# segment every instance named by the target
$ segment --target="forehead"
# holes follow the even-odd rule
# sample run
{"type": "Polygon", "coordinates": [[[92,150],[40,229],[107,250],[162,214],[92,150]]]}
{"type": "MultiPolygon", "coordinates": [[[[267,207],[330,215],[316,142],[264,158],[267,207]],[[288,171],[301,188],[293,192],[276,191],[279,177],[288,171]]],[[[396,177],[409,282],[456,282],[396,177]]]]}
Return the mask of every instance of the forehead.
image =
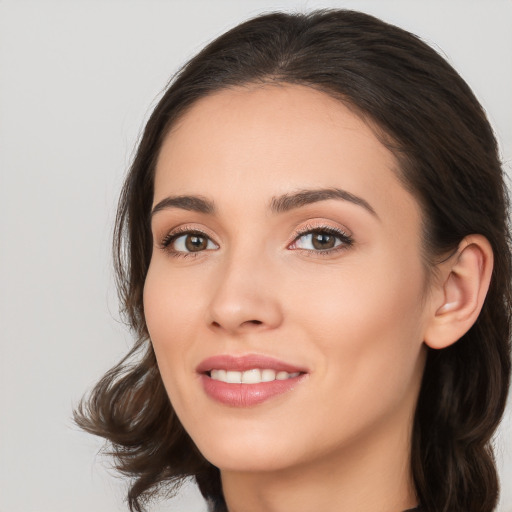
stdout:
{"type": "Polygon", "coordinates": [[[397,176],[398,163],[392,153],[380,142],[375,133],[365,121],[340,101],[322,92],[306,86],[285,84],[272,85],[264,84],[221,90],[198,101],[185,113],[165,138],[157,163],[155,182],[155,204],[169,194],[199,194],[211,196],[214,201],[225,200],[235,202],[244,195],[245,208],[255,201],[301,189],[339,187],[375,203],[376,211],[385,203],[392,207],[406,203],[413,210],[417,209],[416,201],[403,187],[397,176]]]}

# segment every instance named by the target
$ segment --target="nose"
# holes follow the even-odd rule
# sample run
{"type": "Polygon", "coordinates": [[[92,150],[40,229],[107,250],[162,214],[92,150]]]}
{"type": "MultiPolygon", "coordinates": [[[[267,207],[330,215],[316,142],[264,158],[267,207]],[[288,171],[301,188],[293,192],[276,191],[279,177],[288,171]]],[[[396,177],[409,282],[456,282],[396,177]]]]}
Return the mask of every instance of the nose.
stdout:
{"type": "Polygon", "coordinates": [[[233,258],[223,263],[223,268],[217,275],[216,286],[209,304],[207,322],[210,328],[232,334],[242,334],[247,332],[268,330],[278,327],[283,319],[282,310],[278,296],[278,281],[269,264],[261,257],[256,256],[248,258],[233,258]]]}

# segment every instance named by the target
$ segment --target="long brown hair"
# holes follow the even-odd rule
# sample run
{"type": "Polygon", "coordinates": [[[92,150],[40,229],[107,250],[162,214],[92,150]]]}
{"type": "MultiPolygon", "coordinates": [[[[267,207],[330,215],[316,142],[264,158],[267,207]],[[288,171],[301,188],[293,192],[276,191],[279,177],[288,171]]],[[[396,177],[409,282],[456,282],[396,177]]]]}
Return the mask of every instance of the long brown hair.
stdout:
{"type": "Polygon", "coordinates": [[[169,494],[187,476],[195,477],[205,498],[219,504],[223,501],[218,469],[204,459],[176,417],[163,386],[145,324],[142,294],[152,250],[149,216],[152,203],[155,162],[164,137],[175,122],[197,100],[217,90],[250,83],[277,82],[307,85],[341,100],[370,122],[400,162],[400,177],[422,207],[424,222],[424,254],[432,268],[440,255],[454,249],[465,236],[476,233],[484,235],[493,247],[495,262],[490,288],[479,318],[469,332],[451,347],[439,351],[429,350],[414,421],[412,447],[412,472],[418,498],[427,512],[490,512],[497,504],[498,480],[490,442],[504,411],[510,378],[511,258],[507,192],[495,137],[483,110],[466,83],[444,59],[414,35],[363,13],[344,10],[324,10],[303,14],[271,13],[244,22],[213,41],[178,72],[149,119],[121,194],[116,223],[114,251],[119,293],[124,311],[137,339],[132,351],[102,379],[77,408],[74,418],[82,428],[107,440],[119,470],[133,479],[127,497],[131,511],[141,512],[149,498],[169,494]]]}

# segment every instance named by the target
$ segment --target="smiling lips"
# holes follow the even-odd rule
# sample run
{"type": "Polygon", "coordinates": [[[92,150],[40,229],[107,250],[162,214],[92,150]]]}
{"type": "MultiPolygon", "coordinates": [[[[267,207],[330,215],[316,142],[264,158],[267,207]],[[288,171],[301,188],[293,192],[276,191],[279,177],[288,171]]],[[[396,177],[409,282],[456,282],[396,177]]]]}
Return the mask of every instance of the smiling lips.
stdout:
{"type": "Polygon", "coordinates": [[[285,371],[276,371],[272,369],[251,369],[243,372],[220,369],[212,369],[209,376],[214,380],[230,383],[255,384],[265,382],[270,382],[276,380],[285,380],[299,376],[300,372],[289,373],[285,371]]]}
{"type": "Polygon", "coordinates": [[[304,369],[299,368],[266,356],[250,355],[238,357],[225,355],[208,358],[201,363],[196,370],[201,376],[203,388],[208,396],[218,402],[235,407],[248,407],[259,404],[273,397],[292,390],[304,378],[307,373],[304,369]]]}

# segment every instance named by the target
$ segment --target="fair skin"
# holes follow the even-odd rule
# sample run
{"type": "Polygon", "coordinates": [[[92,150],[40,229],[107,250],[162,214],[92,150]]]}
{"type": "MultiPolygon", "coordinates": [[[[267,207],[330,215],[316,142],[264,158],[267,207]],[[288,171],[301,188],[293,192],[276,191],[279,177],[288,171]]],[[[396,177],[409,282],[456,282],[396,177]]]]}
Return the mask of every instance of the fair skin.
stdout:
{"type": "Polygon", "coordinates": [[[173,128],[164,141],[157,163],[152,221],[153,253],[144,289],[144,303],[146,319],[162,378],[176,413],[203,455],[221,470],[223,489],[230,512],[340,511],[398,512],[417,505],[409,467],[411,427],[425,361],[425,343],[440,348],[456,341],[478,316],[492,266],[492,253],[482,237],[468,238],[457,253],[441,264],[435,279],[429,279],[421,248],[421,213],[418,203],[397,178],[398,163],[367,124],[340,102],[311,88],[294,85],[264,85],[224,90],[197,101],[173,128]],[[211,375],[197,369],[205,359],[216,355],[270,357],[302,370],[290,388],[258,403],[226,403],[211,397],[203,384],[211,375]]]}

